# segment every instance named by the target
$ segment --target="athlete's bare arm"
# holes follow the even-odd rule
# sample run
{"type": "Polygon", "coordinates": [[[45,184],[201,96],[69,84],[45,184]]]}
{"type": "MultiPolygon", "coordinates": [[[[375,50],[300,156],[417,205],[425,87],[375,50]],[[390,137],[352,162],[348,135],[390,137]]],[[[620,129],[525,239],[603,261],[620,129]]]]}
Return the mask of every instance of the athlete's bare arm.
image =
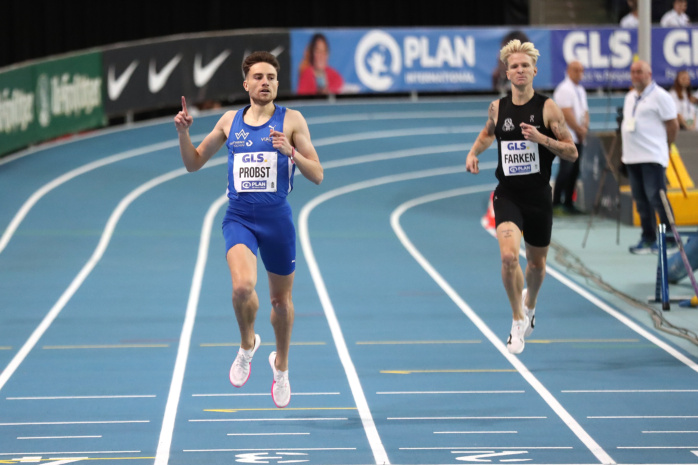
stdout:
{"type": "Polygon", "coordinates": [[[488,117],[485,126],[478,136],[467,156],[466,161],[466,170],[474,174],[479,173],[479,163],[478,156],[487,149],[489,148],[495,139],[495,130],[498,114],[499,100],[494,100],[490,105],[488,111],[488,117]]]}
{"type": "Polygon", "coordinates": [[[179,139],[180,151],[184,165],[189,172],[197,171],[221,148],[227,139],[229,129],[236,112],[234,111],[228,111],[221,117],[214,128],[204,139],[198,147],[193,146],[189,133],[189,129],[193,123],[193,117],[188,114],[185,98],[182,96],[182,110],[175,116],[174,121],[178,134],[179,139]]]}
{"type": "Polygon", "coordinates": [[[309,128],[305,119],[300,112],[294,110],[288,109],[286,113],[284,124],[284,132],[274,131],[270,131],[270,135],[274,148],[286,156],[293,156],[294,162],[303,176],[312,182],[319,185],[322,181],[324,176],[324,171],[316,151],[311,141],[309,128]]]}
{"type": "Polygon", "coordinates": [[[535,127],[525,123],[520,124],[525,139],[537,143],[546,147],[556,155],[565,160],[574,162],[577,158],[578,154],[569,129],[565,121],[564,115],[555,102],[551,99],[547,99],[543,111],[543,117],[545,126],[551,129],[557,140],[551,138],[540,133],[535,127]]]}

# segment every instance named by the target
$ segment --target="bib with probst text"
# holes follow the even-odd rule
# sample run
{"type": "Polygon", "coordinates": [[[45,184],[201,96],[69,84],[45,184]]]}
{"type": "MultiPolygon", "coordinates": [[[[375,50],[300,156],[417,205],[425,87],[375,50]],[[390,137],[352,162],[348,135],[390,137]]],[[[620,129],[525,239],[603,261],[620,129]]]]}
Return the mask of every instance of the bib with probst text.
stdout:
{"type": "Polygon", "coordinates": [[[514,176],[531,174],[540,172],[540,160],[538,148],[538,144],[527,140],[521,141],[501,141],[501,147],[503,171],[505,176],[514,176]]]}
{"type": "Polygon", "coordinates": [[[277,188],[277,152],[257,152],[253,153],[234,153],[234,187],[237,192],[276,192],[277,188]]]}

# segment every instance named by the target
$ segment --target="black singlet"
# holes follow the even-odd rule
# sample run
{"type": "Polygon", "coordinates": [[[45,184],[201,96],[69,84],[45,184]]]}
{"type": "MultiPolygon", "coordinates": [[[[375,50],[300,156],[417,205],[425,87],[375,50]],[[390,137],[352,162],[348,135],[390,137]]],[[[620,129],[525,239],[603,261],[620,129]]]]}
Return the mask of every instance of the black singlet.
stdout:
{"type": "MultiPolygon", "coordinates": [[[[542,145],[538,145],[539,161],[539,172],[530,174],[522,174],[505,176],[504,171],[503,154],[502,145],[506,144],[516,148],[515,143],[530,143],[524,139],[520,126],[522,122],[535,126],[540,133],[551,138],[556,139],[552,131],[544,125],[543,114],[544,105],[548,97],[534,92],[533,97],[525,105],[513,105],[511,94],[499,99],[499,106],[497,123],[495,129],[495,134],[498,144],[498,165],[495,173],[501,187],[509,191],[537,190],[549,185],[551,174],[551,167],[555,155],[548,149],[542,145]]],[[[516,170],[518,166],[512,166],[510,170],[516,170]]]]}

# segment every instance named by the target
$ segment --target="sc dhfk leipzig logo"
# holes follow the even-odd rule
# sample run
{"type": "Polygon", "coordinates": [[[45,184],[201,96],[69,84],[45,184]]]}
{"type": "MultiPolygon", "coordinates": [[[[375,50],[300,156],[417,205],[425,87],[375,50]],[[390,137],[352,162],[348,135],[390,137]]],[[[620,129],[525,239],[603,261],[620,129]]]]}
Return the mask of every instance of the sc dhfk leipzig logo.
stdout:
{"type": "Polygon", "coordinates": [[[366,87],[376,91],[385,91],[391,88],[395,81],[395,77],[400,75],[401,71],[402,55],[400,47],[395,39],[384,31],[374,30],[369,32],[359,41],[355,53],[355,67],[358,78],[366,87]]]}

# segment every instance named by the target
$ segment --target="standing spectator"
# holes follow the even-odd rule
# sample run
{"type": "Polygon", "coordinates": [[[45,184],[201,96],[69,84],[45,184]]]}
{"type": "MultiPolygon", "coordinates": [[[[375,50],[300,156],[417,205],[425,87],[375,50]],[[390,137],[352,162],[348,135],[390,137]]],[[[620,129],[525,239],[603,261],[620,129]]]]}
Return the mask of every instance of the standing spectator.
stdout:
{"type": "Polygon", "coordinates": [[[638,9],[637,0],[627,0],[627,3],[630,10],[628,14],[623,17],[620,22],[620,26],[623,28],[637,28],[639,25],[638,9]]]}
{"type": "Polygon", "coordinates": [[[672,86],[669,91],[674,100],[677,110],[680,129],[689,130],[696,130],[696,98],[692,96],[690,75],[687,70],[681,70],[678,73],[672,86]]]}
{"type": "Polygon", "coordinates": [[[579,174],[580,159],[582,155],[582,149],[589,127],[589,118],[587,97],[585,89],[581,84],[584,72],[584,66],[578,61],[572,61],[567,68],[567,76],[556,88],[552,98],[562,111],[579,155],[575,161],[570,161],[560,158],[558,171],[553,192],[553,211],[555,215],[570,214],[582,214],[575,206],[573,202],[573,196],[579,174]]]}
{"type": "Polygon", "coordinates": [[[663,27],[686,27],[691,25],[690,19],[686,13],[688,0],[674,0],[672,9],[666,12],[662,17],[659,24],[663,27]]]}
{"type": "MultiPolygon", "coordinates": [[[[662,203],[659,191],[666,190],[665,172],[669,161],[669,152],[671,144],[675,141],[679,128],[676,107],[671,96],[652,79],[652,71],[650,65],[646,62],[639,60],[632,64],[630,69],[633,88],[626,95],[623,109],[624,119],[621,127],[622,143],[622,162],[626,165],[632,193],[641,222],[642,234],[638,244],[628,249],[633,254],[657,253],[655,211],[663,224],[668,224],[668,219],[662,203]]],[[[667,237],[668,247],[670,241],[667,237]]]]}

